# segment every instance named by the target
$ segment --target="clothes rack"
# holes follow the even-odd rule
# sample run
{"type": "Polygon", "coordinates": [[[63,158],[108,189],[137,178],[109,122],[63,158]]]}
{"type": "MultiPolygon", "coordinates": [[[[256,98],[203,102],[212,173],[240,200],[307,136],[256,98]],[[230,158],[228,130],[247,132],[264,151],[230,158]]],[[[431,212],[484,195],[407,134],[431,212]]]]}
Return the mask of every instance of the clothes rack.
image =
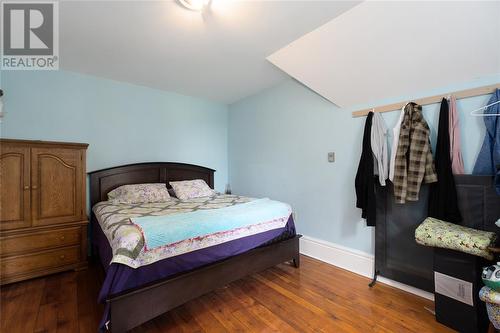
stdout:
{"type": "MultiPolygon", "coordinates": [[[[421,105],[426,105],[430,104],[439,103],[444,96],[453,95],[458,99],[466,98],[471,97],[485,95],[493,93],[496,89],[500,89],[500,83],[495,83],[497,84],[488,85],[459,91],[442,93],[442,94],[411,100],[414,102],[421,105]]],[[[400,102],[363,109],[352,112],[352,117],[359,117],[366,116],[370,111],[379,112],[384,112],[399,111],[407,102],[407,100],[400,102]]]]}

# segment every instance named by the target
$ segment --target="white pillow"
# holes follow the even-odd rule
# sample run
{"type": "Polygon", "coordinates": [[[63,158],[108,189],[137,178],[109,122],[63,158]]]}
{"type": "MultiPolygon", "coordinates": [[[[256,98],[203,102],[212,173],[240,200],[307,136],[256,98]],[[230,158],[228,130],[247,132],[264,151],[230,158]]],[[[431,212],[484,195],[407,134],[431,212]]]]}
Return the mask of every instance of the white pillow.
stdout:
{"type": "Polygon", "coordinates": [[[183,200],[202,197],[208,197],[213,196],[216,194],[214,190],[210,188],[204,180],[200,179],[195,180],[181,181],[174,181],[170,182],[170,184],[174,190],[175,194],[178,199],[183,200]]]}
{"type": "Polygon", "coordinates": [[[108,193],[108,199],[114,202],[125,203],[141,203],[160,202],[164,202],[170,200],[170,196],[167,189],[165,184],[161,183],[148,183],[146,184],[140,184],[124,185],[117,188],[113,190],[108,193]]]}

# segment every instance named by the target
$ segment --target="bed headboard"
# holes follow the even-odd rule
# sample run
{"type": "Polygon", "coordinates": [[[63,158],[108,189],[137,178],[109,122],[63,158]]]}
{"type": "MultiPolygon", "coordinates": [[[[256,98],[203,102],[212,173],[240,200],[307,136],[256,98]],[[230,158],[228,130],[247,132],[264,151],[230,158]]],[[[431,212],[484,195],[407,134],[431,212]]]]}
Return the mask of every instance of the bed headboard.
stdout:
{"type": "Polygon", "coordinates": [[[215,170],[208,168],[189,164],[168,162],[154,162],[150,163],[142,163],[125,165],[94,171],[89,173],[90,189],[90,203],[92,208],[97,203],[107,199],[107,193],[116,188],[122,185],[144,183],[165,183],[168,188],[170,188],[169,182],[173,181],[199,179],[205,180],[210,187],[214,188],[214,174],[215,170]]]}

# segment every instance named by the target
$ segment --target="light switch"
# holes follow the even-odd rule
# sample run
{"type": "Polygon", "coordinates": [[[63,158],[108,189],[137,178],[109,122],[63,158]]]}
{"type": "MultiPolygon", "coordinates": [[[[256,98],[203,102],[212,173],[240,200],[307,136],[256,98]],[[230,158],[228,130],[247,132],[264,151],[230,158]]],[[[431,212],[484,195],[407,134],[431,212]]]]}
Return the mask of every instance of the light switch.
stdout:
{"type": "Polygon", "coordinates": [[[335,162],[335,153],[333,152],[329,152],[328,155],[328,162],[333,163],[331,162],[335,162]]]}

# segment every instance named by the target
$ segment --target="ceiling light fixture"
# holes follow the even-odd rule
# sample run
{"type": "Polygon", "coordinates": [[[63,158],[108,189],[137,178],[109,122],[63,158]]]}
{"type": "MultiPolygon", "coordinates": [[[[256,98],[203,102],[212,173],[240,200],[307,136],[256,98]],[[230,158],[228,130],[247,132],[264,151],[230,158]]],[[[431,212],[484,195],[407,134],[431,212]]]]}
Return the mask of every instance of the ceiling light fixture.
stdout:
{"type": "Polygon", "coordinates": [[[196,11],[200,11],[204,9],[205,7],[209,5],[211,0],[178,0],[179,3],[186,8],[190,10],[196,11]]]}

